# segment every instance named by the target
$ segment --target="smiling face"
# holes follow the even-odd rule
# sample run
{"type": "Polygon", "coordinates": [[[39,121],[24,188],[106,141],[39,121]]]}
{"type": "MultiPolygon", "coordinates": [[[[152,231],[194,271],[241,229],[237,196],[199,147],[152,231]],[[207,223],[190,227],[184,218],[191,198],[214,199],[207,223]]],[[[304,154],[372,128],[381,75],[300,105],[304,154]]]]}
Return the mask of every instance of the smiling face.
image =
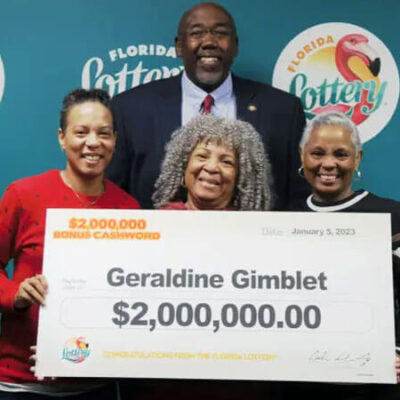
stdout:
{"type": "Polygon", "coordinates": [[[362,154],[361,150],[356,154],[354,143],[352,141],[350,132],[342,128],[344,127],[333,125],[327,125],[316,129],[312,132],[301,154],[301,158],[305,177],[312,187],[313,194],[316,200],[323,201],[333,202],[341,200],[347,197],[353,193],[351,186],[354,171],[358,169],[362,154]]]}
{"type": "Polygon", "coordinates": [[[98,102],[94,101],[89,101],[73,105],[67,114],[65,130],[59,129],[59,143],[66,153],[67,163],[66,171],[70,180],[72,181],[96,178],[103,179],[104,171],[110,161],[115,148],[116,136],[113,130],[113,121],[111,113],[105,106],[98,102]]]}
{"type": "Polygon", "coordinates": [[[238,51],[238,43],[235,26],[230,15],[225,12],[224,9],[215,4],[204,3],[191,9],[182,20],[179,27],[179,32],[175,42],[177,55],[183,59],[185,70],[190,80],[205,91],[210,92],[216,88],[225,80],[229,73],[233,60],[236,56],[238,51]]]}
{"type": "Polygon", "coordinates": [[[185,182],[188,192],[187,206],[191,209],[223,209],[231,205],[238,172],[238,160],[233,150],[228,147],[218,144],[210,142],[202,142],[197,145],[191,153],[185,173],[185,182]]]}

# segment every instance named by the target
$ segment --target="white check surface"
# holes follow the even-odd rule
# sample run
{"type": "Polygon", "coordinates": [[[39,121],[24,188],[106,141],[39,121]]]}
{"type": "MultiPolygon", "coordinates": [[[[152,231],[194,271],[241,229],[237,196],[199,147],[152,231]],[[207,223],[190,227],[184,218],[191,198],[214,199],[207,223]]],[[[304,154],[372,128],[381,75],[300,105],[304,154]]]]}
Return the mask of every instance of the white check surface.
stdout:
{"type": "Polygon", "coordinates": [[[395,363],[391,253],[390,216],[385,214],[147,211],[114,210],[48,210],[43,272],[49,281],[47,305],[40,310],[37,374],[41,376],[139,377],[357,382],[395,383],[395,363]]]}

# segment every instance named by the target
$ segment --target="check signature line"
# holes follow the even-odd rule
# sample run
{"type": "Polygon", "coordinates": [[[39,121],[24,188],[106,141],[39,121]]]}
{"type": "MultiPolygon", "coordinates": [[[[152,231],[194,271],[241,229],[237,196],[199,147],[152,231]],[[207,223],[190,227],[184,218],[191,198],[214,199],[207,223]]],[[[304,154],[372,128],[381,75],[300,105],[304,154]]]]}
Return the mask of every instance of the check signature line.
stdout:
{"type": "Polygon", "coordinates": [[[331,354],[325,350],[315,350],[309,357],[309,362],[318,363],[328,363],[340,365],[345,365],[357,367],[362,367],[368,364],[371,360],[371,354],[368,352],[357,355],[353,355],[352,353],[348,352],[340,352],[336,354],[331,354]]]}

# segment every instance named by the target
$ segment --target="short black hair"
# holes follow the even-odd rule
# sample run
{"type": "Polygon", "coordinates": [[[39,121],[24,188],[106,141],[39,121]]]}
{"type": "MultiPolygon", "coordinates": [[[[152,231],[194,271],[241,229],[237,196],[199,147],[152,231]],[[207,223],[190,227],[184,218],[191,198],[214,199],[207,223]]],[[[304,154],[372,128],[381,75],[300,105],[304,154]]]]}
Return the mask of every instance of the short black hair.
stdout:
{"type": "Polygon", "coordinates": [[[101,89],[87,89],[78,88],[80,89],[75,89],[66,95],[63,100],[62,107],[60,115],[60,128],[64,131],[67,124],[67,117],[70,110],[74,105],[80,104],[88,101],[97,102],[101,103],[104,106],[111,112],[111,99],[108,93],[101,89]]]}
{"type": "Polygon", "coordinates": [[[234,37],[237,39],[237,34],[236,25],[232,15],[227,11],[228,10],[219,4],[212,2],[204,2],[195,5],[188,10],[184,12],[179,22],[177,36],[179,36],[183,33],[182,31],[182,27],[184,24],[187,18],[192,12],[194,10],[202,6],[209,6],[214,7],[219,9],[229,18],[232,25],[234,37]]]}

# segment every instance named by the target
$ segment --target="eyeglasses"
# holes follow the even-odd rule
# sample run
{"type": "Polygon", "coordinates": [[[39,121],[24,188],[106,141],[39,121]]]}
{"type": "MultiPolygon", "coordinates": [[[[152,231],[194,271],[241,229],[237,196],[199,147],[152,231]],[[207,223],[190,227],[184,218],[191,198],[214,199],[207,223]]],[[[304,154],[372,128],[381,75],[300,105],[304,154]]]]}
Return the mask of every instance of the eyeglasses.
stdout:
{"type": "Polygon", "coordinates": [[[204,39],[205,35],[206,36],[209,32],[213,38],[218,39],[225,39],[229,38],[233,36],[233,30],[221,27],[219,28],[212,29],[198,28],[193,29],[183,32],[180,33],[181,35],[184,34],[188,35],[190,39],[199,40],[204,39]]]}

